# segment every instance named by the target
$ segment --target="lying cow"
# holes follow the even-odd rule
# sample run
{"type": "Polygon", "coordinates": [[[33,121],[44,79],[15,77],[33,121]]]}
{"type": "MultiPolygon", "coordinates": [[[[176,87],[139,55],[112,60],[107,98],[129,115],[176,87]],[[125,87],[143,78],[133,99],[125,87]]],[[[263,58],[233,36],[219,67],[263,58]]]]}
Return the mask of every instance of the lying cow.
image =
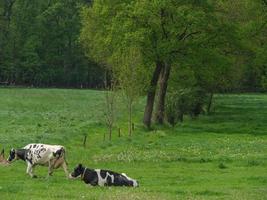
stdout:
{"type": "Polygon", "coordinates": [[[3,148],[0,154],[0,165],[4,165],[5,166],[9,165],[8,161],[5,159],[4,150],[3,148]]]}
{"type": "Polygon", "coordinates": [[[28,144],[28,145],[21,149],[11,149],[10,154],[7,162],[11,162],[12,160],[16,160],[20,159],[26,161],[27,165],[27,168],[26,173],[30,175],[30,176],[34,178],[37,176],[33,174],[33,170],[36,165],[41,165],[48,166],[48,175],[52,175],[53,171],[53,169],[56,169],[62,166],[64,170],[67,177],[68,177],[68,173],[67,166],[65,158],[65,148],[62,146],[58,145],[36,144],[28,144]]]}
{"type": "Polygon", "coordinates": [[[126,176],[128,175],[124,174],[120,174],[112,171],[99,169],[90,169],[86,167],[83,167],[80,163],[69,176],[69,178],[74,178],[81,177],[81,181],[82,180],[87,184],[89,184],[93,186],[128,186],[137,187],[138,185],[137,181],[126,176]]]}

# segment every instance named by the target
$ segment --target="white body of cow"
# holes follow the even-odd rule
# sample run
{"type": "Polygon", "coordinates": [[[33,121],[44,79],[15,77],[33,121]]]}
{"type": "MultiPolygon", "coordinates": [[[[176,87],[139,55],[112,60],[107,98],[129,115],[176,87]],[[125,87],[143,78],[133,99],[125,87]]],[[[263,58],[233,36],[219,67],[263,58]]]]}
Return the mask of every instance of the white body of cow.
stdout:
{"type": "Polygon", "coordinates": [[[68,177],[68,173],[67,166],[65,159],[65,150],[64,146],[58,145],[38,144],[29,144],[22,148],[27,150],[25,157],[25,161],[27,162],[27,169],[26,173],[30,175],[32,177],[36,177],[33,173],[33,168],[37,165],[43,165],[48,166],[48,175],[52,175],[53,171],[53,169],[56,169],[62,166],[64,170],[67,177],[68,177]]]}

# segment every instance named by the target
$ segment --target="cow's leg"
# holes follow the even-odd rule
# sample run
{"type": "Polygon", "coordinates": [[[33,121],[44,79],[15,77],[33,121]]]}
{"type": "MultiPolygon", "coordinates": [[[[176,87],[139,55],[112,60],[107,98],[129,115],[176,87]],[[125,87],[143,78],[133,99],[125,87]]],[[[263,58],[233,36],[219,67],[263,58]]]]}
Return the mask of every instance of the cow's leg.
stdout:
{"type": "Polygon", "coordinates": [[[67,167],[67,163],[66,165],[65,159],[62,164],[62,167],[64,171],[67,178],[69,178],[69,173],[67,167]]]}
{"type": "Polygon", "coordinates": [[[36,178],[37,176],[33,174],[33,165],[29,162],[27,162],[27,168],[26,173],[30,175],[32,178],[36,178]]]}
{"type": "Polygon", "coordinates": [[[48,176],[51,176],[53,172],[53,164],[51,160],[49,160],[48,165],[48,176]]]}

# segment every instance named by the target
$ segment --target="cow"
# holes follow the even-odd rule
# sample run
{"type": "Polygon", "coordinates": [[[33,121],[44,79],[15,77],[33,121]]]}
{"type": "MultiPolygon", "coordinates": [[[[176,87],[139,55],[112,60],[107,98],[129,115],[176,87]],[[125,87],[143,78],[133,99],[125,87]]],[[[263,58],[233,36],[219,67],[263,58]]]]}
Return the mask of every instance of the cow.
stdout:
{"type": "Polygon", "coordinates": [[[0,165],[4,165],[5,166],[9,165],[9,162],[5,159],[4,150],[3,148],[0,154],[0,165]]]}
{"type": "Polygon", "coordinates": [[[90,185],[91,186],[126,186],[135,187],[139,186],[138,182],[135,180],[129,177],[125,174],[124,173],[120,174],[119,173],[108,170],[98,169],[92,169],[85,167],[81,164],[78,164],[74,169],[74,170],[69,176],[70,179],[81,177],[81,180],[90,185]]]}
{"type": "Polygon", "coordinates": [[[24,147],[20,149],[11,149],[7,161],[10,162],[14,160],[18,160],[20,159],[26,162],[27,164],[27,168],[26,173],[30,175],[33,179],[34,178],[38,177],[33,173],[34,166],[39,165],[48,166],[48,176],[51,176],[53,172],[53,169],[58,169],[56,168],[62,167],[63,168],[66,175],[68,177],[67,163],[65,157],[65,147],[59,145],[37,144],[29,144],[24,147]]]}

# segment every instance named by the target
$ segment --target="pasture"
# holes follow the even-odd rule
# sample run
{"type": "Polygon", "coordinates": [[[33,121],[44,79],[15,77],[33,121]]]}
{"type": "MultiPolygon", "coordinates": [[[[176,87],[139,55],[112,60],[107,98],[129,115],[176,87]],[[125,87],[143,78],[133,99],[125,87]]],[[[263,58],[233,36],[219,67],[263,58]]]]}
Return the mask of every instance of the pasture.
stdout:
{"type": "Polygon", "coordinates": [[[67,158],[70,172],[76,164],[81,163],[92,168],[110,169],[119,172],[124,172],[131,177],[137,179],[140,184],[139,188],[112,188],[89,187],[79,180],[66,180],[63,170],[59,169],[50,178],[46,179],[47,167],[36,167],[36,174],[39,178],[31,179],[26,173],[26,164],[18,160],[8,167],[0,167],[0,199],[35,199],[141,199],[241,199],[267,199],[267,95],[261,94],[249,94],[215,95],[214,112],[210,115],[202,115],[196,120],[186,118],[184,122],[174,127],[154,127],[154,131],[148,131],[144,129],[141,123],[144,99],[140,99],[135,106],[134,116],[135,128],[132,138],[127,137],[126,110],[121,100],[117,100],[117,121],[111,141],[103,141],[103,135],[106,130],[103,118],[104,93],[100,91],[88,90],[42,89],[3,89],[0,92],[0,148],[5,147],[7,157],[8,150],[12,147],[22,147],[29,143],[35,142],[64,145],[67,149],[67,158]],[[88,135],[86,147],[82,147],[84,135],[88,135]],[[118,130],[120,126],[122,136],[118,138],[118,130]]]}

